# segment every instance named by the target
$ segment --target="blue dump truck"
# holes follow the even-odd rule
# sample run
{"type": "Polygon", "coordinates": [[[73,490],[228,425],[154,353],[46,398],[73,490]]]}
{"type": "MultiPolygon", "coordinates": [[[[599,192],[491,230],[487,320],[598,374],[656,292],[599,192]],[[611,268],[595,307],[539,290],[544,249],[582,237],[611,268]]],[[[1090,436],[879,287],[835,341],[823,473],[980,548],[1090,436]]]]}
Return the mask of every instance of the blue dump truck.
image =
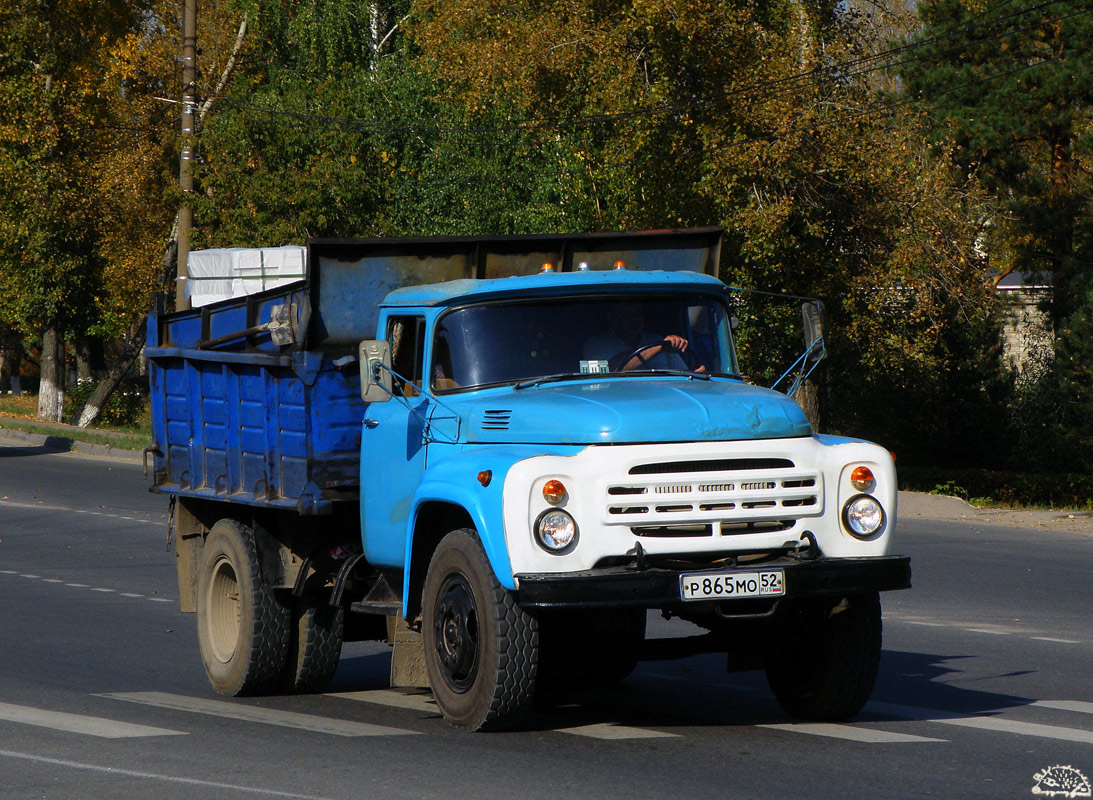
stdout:
{"type": "MultiPolygon", "coordinates": [[[[865,441],[817,434],[791,397],[744,381],[734,347],[733,290],[716,279],[722,233],[718,228],[618,234],[309,241],[305,279],[278,289],[153,318],[148,330],[155,491],[168,494],[182,612],[196,612],[200,656],[213,689],[227,695],[315,691],[333,677],[344,641],[385,640],[392,645],[391,685],[428,687],[451,725],[473,730],[511,726],[539,690],[623,679],[639,660],[721,652],[730,670],[763,669],[778,702],[796,718],[834,720],[856,715],[872,692],[881,650],[880,592],[910,587],[909,558],[887,554],[896,522],[896,476],[889,452],[865,441]],[[646,638],[648,611],[693,623],[692,636],[646,638]]],[[[821,307],[805,303],[806,348],[793,373],[800,379],[823,353],[821,307]]]]}

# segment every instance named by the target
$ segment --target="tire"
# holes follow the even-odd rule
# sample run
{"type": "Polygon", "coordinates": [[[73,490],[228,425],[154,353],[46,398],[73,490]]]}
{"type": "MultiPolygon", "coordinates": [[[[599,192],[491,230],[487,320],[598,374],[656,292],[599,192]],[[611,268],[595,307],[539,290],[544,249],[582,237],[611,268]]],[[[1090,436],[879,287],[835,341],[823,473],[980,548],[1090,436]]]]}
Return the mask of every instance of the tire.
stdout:
{"type": "Polygon", "coordinates": [[[561,611],[547,614],[540,619],[540,649],[539,684],[545,686],[598,686],[619,682],[629,676],[638,663],[644,638],[647,612],[643,607],[622,609],[561,611]]]}
{"type": "Polygon", "coordinates": [[[444,536],[430,561],[423,592],[423,633],[426,668],[435,699],[446,720],[454,727],[469,730],[494,730],[511,727],[527,707],[534,692],[537,669],[538,643],[538,622],[517,605],[513,594],[500,586],[473,530],[461,529],[444,536]]]}
{"type": "Polygon", "coordinates": [[[876,680],[881,652],[882,628],[879,595],[875,592],[850,595],[841,602],[822,601],[799,608],[800,613],[791,628],[783,631],[781,640],[768,651],[765,669],[768,682],[776,699],[786,712],[797,718],[816,721],[840,721],[855,716],[868,700],[876,680]]]}
{"type": "Polygon", "coordinates": [[[307,693],[319,691],[332,679],[338,666],[343,642],[344,620],[344,609],[330,606],[320,597],[306,595],[295,599],[291,612],[290,638],[287,656],[280,680],[281,686],[286,692],[307,693]]]}
{"type": "Polygon", "coordinates": [[[221,520],[213,526],[203,546],[199,570],[197,609],[198,642],[204,668],[214,691],[230,696],[275,692],[288,654],[290,620],[288,611],[276,598],[273,589],[262,578],[252,532],[245,526],[233,520],[221,520]]]}

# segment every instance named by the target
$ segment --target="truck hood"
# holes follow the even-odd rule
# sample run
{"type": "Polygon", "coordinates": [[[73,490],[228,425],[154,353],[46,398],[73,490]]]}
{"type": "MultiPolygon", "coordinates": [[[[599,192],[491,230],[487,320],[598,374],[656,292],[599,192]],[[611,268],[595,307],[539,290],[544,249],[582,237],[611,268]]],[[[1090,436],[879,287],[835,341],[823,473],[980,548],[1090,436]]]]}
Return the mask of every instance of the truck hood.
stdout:
{"type": "Polygon", "coordinates": [[[810,435],[812,429],[800,408],[792,400],[777,392],[726,379],[703,380],[635,377],[589,382],[544,385],[520,390],[506,389],[464,399],[446,398],[446,404],[464,420],[466,441],[476,443],[518,443],[573,444],[667,442],[784,438],[810,435]]]}

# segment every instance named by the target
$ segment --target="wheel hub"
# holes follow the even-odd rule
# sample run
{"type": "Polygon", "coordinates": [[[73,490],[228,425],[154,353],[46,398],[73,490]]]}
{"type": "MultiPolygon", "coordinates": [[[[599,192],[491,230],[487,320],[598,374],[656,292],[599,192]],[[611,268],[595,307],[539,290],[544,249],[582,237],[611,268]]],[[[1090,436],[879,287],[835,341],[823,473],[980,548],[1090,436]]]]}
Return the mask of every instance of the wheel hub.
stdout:
{"type": "Polygon", "coordinates": [[[467,691],[473,683],[477,673],[478,659],[478,616],[473,594],[465,578],[461,575],[453,575],[446,579],[438,596],[434,610],[433,628],[436,654],[446,683],[454,690],[461,693],[467,691]]]}
{"type": "Polygon", "coordinates": [[[206,628],[213,657],[222,663],[228,663],[238,647],[242,612],[239,582],[233,565],[229,559],[222,556],[215,563],[212,570],[212,577],[208,584],[206,602],[207,611],[206,628]]]}

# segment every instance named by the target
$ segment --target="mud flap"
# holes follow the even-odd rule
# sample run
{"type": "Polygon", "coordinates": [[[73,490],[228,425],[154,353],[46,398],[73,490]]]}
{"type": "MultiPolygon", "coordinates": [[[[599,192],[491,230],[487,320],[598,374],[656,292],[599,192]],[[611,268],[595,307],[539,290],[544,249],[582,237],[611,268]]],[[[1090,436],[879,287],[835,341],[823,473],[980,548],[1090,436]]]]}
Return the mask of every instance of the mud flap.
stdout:
{"type": "Polygon", "coordinates": [[[387,616],[388,640],[393,648],[390,676],[390,687],[395,688],[430,688],[425,662],[424,644],[421,632],[410,627],[401,615],[387,616]]]}

